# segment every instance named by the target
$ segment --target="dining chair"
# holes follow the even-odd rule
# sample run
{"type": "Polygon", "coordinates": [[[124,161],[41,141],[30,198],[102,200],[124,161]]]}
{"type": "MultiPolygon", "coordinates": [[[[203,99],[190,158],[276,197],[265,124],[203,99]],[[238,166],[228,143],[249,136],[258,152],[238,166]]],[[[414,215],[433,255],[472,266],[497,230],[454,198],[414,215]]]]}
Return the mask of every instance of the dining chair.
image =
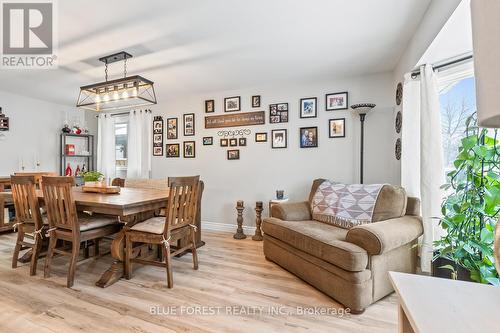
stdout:
{"type": "Polygon", "coordinates": [[[94,241],[95,251],[95,256],[99,256],[98,249],[98,243],[101,238],[114,234],[120,230],[121,225],[116,217],[97,214],[90,215],[85,213],[78,214],[73,194],[74,179],[71,177],[44,177],[42,179],[43,186],[42,187],[48,218],[50,228],[48,230],[50,236],[49,245],[45,262],[44,273],[45,278],[50,277],[51,263],[54,253],[70,256],[70,262],[67,280],[67,288],[73,287],[77,260],[82,242],[94,241]],[[71,242],[71,252],[56,248],[57,240],[71,242]]]}
{"type": "Polygon", "coordinates": [[[42,217],[42,214],[36,192],[36,180],[35,176],[29,175],[24,176],[11,176],[11,184],[12,194],[16,215],[16,221],[14,225],[18,230],[18,234],[12,260],[12,268],[17,268],[20,251],[31,248],[30,275],[36,275],[37,264],[45,233],[48,228],[48,222],[46,218],[42,217]],[[34,242],[26,242],[25,237],[34,242]]]}
{"type": "Polygon", "coordinates": [[[170,183],[169,195],[166,212],[166,216],[162,216],[154,217],[125,229],[126,244],[125,255],[125,275],[126,279],[131,279],[132,275],[132,264],[135,263],[165,267],[167,272],[167,282],[168,288],[173,288],[172,257],[189,249],[191,250],[193,257],[193,266],[196,271],[198,268],[198,261],[195,236],[196,227],[194,224],[197,208],[197,202],[199,187],[199,175],[187,180],[170,183]],[[132,258],[132,255],[134,243],[140,243],[157,245],[161,245],[165,262],[161,261],[150,261],[138,258],[132,258]],[[170,244],[189,235],[190,240],[187,245],[172,252],[170,244]]]}

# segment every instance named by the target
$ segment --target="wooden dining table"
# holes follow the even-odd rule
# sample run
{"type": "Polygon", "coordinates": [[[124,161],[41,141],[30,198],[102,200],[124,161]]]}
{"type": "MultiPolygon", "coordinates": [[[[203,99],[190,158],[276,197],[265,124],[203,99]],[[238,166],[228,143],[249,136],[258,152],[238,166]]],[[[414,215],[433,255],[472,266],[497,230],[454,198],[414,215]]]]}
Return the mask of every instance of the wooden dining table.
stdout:
{"type": "MultiPolygon", "coordinates": [[[[91,193],[83,192],[81,188],[73,187],[73,193],[77,210],[119,216],[124,224],[137,222],[141,218],[141,214],[158,210],[166,207],[168,201],[169,191],[165,190],[142,188],[121,188],[120,193],[116,194],[91,193]]],[[[110,267],[101,276],[96,285],[103,288],[113,284],[120,279],[123,275],[124,243],[124,232],[123,230],[114,236],[111,247],[111,254],[114,260],[110,267]]],[[[0,195],[0,200],[12,200],[12,192],[2,192],[0,195]]],[[[43,202],[43,191],[37,190],[38,199],[43,202]]],[[[140,255],[140,251],[136,251],[136,255],[140,255]]]]}

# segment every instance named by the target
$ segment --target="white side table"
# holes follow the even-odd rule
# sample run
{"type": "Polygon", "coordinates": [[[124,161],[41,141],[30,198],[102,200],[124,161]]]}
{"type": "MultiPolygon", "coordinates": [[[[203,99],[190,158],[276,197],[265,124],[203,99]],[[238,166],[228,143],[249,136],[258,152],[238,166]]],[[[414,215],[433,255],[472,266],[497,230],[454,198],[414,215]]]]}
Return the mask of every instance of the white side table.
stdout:
{"type": "Polygon", "coordinates": [[[269,201],[269,210],[268,214],[270,218],[271,217],[271,213],[272,207],[273,205],[285,203],[289,201],[289,199],[290,198],[286,197],[282,199],[273,199],[269,201]]]}

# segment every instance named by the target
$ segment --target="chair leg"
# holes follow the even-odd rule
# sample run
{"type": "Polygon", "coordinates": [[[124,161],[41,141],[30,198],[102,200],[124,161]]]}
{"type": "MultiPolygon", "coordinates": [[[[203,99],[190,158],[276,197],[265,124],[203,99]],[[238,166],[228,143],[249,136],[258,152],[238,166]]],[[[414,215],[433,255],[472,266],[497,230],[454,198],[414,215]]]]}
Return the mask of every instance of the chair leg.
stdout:
{"type": "MultiPolygon", "coordinates": [[[[22,246],[21,242],[23,241],[24,237],[24,229],[22,225],[20,225],[18,231],[17,239],[15,247],[13,254],[12,263],[12,268],[17,268],[17,265],[19,256],[19,252],[21,251],[22,246]]],[[[3,214],[3,212],[0,212],[1,213],[3,214]]]]}
{"type": "Polygon", "coordinates": [[[49,244],[45,260],[44,273],[44,278],[48,278],[50,277],[51,263],[55,247],[56,247],[57,242],[57,238],[53,233],[51,236],[50,234],[49,244]]]}
{"type": "Polygon", "coordinates": [[[32,249],[32,253],[30,265],[30,275],[32,276],[36,275],[38,259],[40,253],[42,242],[42,241],[41,237],[35,236],[35,243],[32,249]]]}
{"type": "Polygon", "coordinates": [[[71,257],[70,262],[69,270],[67,280],[67,287],[70,288],[74,285],[74,281],[77,259],[79,255],[80,246],[80,242],[79,239],[74,239],[72,245],[71,257]]]}
{"type": "Polygon", "coordinates": [[[173,283],[172,264],[172,260],[170,252],[170,246],[166,247],[167,246],[162,246],[163,252],[165,258],[167,275],[167,284],[168,288],[173,288],[173,283]]]}
{"type": "Polygon", "coordinates": [[[99,257],[100,253],[99,245],[100,241],[100,238],[94,240],[94,257],[99,257]]]}
{"type": "Polygon", "coordinates": [[[90,253],[89,242],[87,241],[85,242],[84,243],[84,258],[86,259],[90,257],[90,253]]]}
{"type": "Polygon", "coordinates": [[[132,245],[133,245],[129,235],[125,234],[125,258],[124,262],[125,278],[128,280],[132,278],[132,264],[131,260],[132,252],[132,245]]]}
{"type": "Polygon", "coordinates": [[[192,247],[193,265],[194,269],[197,270],[198,268],[198,258],[196,244],[196,234],[193,227],[192,229],[191,227],[191,239],[192,247]]]}

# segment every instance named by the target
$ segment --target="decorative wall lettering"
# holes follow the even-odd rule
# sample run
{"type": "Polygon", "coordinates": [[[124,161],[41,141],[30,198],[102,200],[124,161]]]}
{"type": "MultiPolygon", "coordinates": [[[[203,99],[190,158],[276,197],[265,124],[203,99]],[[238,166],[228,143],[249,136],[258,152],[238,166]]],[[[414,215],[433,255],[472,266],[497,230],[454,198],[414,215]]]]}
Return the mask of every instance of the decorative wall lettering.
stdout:
{"type": "Polygon", "coordinates": [[[205,128],[215,128],[234,127],[243,126],[260,125],[265,124],[265,111],[259,111],[255,112],[251,112],[235,114],[212,116],[205,116],[205,128]]]}

